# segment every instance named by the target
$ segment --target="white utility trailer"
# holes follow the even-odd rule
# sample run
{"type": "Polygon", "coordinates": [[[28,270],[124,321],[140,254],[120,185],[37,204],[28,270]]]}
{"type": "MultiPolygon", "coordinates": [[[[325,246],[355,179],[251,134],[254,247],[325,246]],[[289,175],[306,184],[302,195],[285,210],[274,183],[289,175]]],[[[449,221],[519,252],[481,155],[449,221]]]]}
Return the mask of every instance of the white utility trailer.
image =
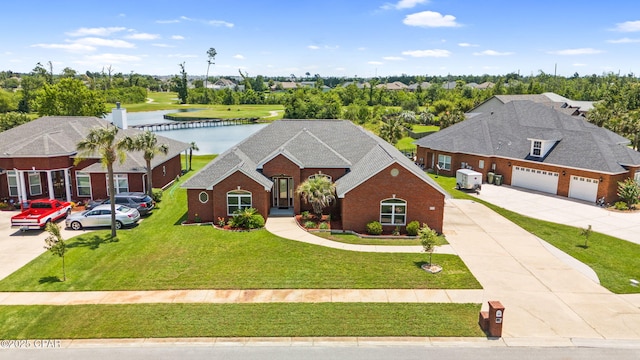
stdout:
{"type": "Polygon", "coordinates": [[[478,192],[482,189],[481,188],[483,178],[483,174],[479,172],[469,169],[458,169],[456,172],[456,188],[459,190],[472,190],[478,192]]]}

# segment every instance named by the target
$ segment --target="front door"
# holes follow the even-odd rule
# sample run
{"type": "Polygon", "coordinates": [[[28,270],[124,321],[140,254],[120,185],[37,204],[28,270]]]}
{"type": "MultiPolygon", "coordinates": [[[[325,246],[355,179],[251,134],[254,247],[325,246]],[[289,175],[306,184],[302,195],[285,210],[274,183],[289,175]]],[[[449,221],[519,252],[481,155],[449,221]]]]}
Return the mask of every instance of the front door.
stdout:
{"type": "Polygon", "coordinates": [[[62,170],[52,172],[53,191],[55,199],[66,199],[66,188],[65,186],[64,171],[62,170]]]}
{"type": "Polygon", "coordinates": [[[276,177],[273,179],[275,187],[275,190],[273,194],[273,206],[279,208],[288,208],[293,207],[293,179],[289,177],[276,177]]]}

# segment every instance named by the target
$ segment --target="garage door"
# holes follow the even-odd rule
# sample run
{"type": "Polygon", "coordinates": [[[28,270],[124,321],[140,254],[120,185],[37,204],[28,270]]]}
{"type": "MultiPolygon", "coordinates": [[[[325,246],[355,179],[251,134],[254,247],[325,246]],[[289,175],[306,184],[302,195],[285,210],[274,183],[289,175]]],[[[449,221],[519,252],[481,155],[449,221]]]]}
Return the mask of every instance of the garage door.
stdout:
{"type": "Polygon", "coordinates": [[[555,172],[546,171],[518,166],[514,166],[512,172],[512,178],[511,185],[524,188],[548,193],[557,194],[557,189],[559,174],[555,172]]]}
{"type": "Polygon", "coordinates": [[[597,198],[597,194],[599,181],[598,179],[594,179],[576,176],[571,176],[569,191],[569,197],[572,198],[583,200],[591,202],[595,202],[597,198]]]}

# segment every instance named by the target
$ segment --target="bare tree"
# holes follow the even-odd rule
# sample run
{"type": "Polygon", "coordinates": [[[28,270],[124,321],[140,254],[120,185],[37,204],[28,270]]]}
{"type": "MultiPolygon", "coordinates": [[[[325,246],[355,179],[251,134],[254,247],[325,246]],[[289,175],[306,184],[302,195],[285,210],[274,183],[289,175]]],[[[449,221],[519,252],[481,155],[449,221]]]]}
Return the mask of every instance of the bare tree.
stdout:
{"type": "Polygon", "coordinates": [[[205,95],[207,90],[207,85],[209,69],[212,64],[216,64],[214,62],[217,53],[216,49],[212,47],[207,52],[208,59],[207,60],[207,65],[208,63],[206,75],[204,83],[205,91],[205,95]]]}

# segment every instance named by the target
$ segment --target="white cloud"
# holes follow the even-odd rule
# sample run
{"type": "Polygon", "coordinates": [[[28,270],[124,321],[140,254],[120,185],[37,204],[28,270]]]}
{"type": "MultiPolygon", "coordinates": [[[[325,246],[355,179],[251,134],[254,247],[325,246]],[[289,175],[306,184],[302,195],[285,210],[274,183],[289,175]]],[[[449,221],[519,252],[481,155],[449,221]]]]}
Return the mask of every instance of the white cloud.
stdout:
{"type": "Polygon", "coordinates": [[[469,43],[458,43],[458,46],[463,47],[477,47],[480,45],[469,43]]]}
{"type": "Polygon", "coordinates": [[[126,27],[98,27],[96,28],[80,28],[74,31],[66,33],[69,36],[77,37],[84,36],[108,36],[114,33],[126,30],[126,27]]]}
{"type": "Polygon", "coordinates": [[[615,27],[614,31],[625,32],[636,32],[640,31],[640,21],[629,21],[625,22],[616,24],[616,29],[615,27]]]}
{"type": "Polygon", "coordinates": [[[393,9],[399,9],[397,10],[412,8],[420,4],[425,4],[429,2],[429,0],[401,0],[394,4],[390,3],[385,3],[385,4],[381,6],[381,8],[386,10],[393,9]]]}
{"type": "Polygon", "coordinates": [[[141,33],[130,34],[124,37],[128,39],[139,40],[152,40],[159,39],[160,37],[161,36],[157,34],[141,33]]]}
{"type": "Polygon", "coordinates": [[[368,64],[373,65],[381,65],[384,63],[377,61],[369,61],[368,64]]]}
{"type": "Polygon", "coordinates": [[[307,46],[307,48],[312,50],[316,50],[320,49],[320,47],[315,45],[311,45],[307,46]]]}
{"type": "Polygon", "coordinates": [[[206,22],[206,23],[212,26],[216,26],[217,27],[222,26],[230,28],[234,27],[234,25],[235,24],[220,20],[210,20],[206,22]]]}
{"type": "Polygon", "coordinates": [[[368,49],[365,47],[359,47],[355,50],[362,51],[364,51],[368,49]]]}
{"type": "Polygon", "coordinates": [[[334,69],[339,72],[343,72],[346,71],[346,68],[342,67],[339,67],[334,69]]]}
{"type": "Polygon", "coordinates": [[[162,43],[155,43],[151,45],[155,47],[166,48],[171,48],[175,47],[175,46],[162,43]]]}
{"type": "Polygon", "coordinates": [[[172,34],[171,39],[176,40],[181,40],[185,39],[185,37],[180,35],[173,35],[172,34]]]}
{"type": "Polygon", "coordinates": [[[636,43],[640,42],[640,39],[636,39],[628,38],[624,38],[613,40],[607,40],[608,43],[618,44],[627,43],[636,43]]]}
{"type": "Polygon", "coordinates": [[[506,56],[511,55],[514,53],[512,52],[498,52],[494,50],[485,50],[481,52],[474,52],[473,55],[478,56],[506,56]]]}
{"type": "Polygon", "coordinates": [[[591,48],[578,48],[574,49],[569,49],[553,51],[548,52],[549,54],[560,55],[586,55],[602,53],[602,51],[600,50],[595,49],[591,48]]]}
{"type": "Polygon", "coordinates": [[[386,56],[388,57],[383,57],[384,60],[392,61],[396,61],[405,60],[404,58],[395,56],[386,56]]]}
{"type": "Polygon", "coordinates": [[[45,44],[41,43],[37,44],[31,45],[31,47],[35,47],[47,49],[57,49],[66,50],[72,52],[86,52],[95,51],[96,47],[89,45],[77,43],[57,44],[45,44]]]}
{"type": "Polygon", "coordinates": [[[587,66],[587,64],[581,63],[576,63],[572,64],[572,66],[577,67],[582,67],[587,66]]]}
{"type": "Polygon", "coordinates": [[[409,26],[428,27],[456,27],[461,26],[455,22],[455,16],[449,15],[443,15],[437,12],[427,11],[407,15],[403,21],[404,24],[409,26]]]}
{"type": "Polygon", "coordinates": [[[235,59],[244,60],[245,58],[244,56],[240,54],[237,54],[232,57],[235,59]]]}
{"type": "Polygon", "coordinates": [[[134,44],[123,40],[115,39],[108,39],[93,37],[88,37],[75,40],[74,43],[92,46],[98,46],[118,48],[135,48],[134,44]]]}
{"type": "Polygon", "coordinates": [[[174,20],[156,20],[156,23],[163,24],[167,24],[178,23],[181,21],[177,19],[172,19],[174,20]]]}
{"type": "Polygon", "coordinates": [[[447,50],[439,49],[432,49],[428,50],[417,50],[405,51],[401,53],[404,55],[415,57],[449,57],[451,54],[451,52],[447,50]]]}

